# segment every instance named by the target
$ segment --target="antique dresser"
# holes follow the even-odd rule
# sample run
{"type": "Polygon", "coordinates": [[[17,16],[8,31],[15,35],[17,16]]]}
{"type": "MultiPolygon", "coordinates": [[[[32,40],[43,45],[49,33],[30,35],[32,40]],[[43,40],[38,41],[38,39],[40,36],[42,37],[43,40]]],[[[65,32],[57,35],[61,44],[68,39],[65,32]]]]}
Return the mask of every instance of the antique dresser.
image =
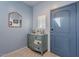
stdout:
{"type": "Polygon", "coordinates": [[[33,50],[42,54],[42,56],[44,52],[47,51],[48,47],[47,38],[48,40],[48,35],[46,34],[28,34],[27,37],[28,38],[27,42],[28,48],[32,49],[33,50]]]}

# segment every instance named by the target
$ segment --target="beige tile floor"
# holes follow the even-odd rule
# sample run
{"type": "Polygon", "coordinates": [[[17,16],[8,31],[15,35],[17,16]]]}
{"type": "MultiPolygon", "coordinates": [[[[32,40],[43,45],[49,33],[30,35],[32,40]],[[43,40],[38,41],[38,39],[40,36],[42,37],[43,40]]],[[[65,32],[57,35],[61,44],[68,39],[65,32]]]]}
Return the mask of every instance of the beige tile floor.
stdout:
{"type": "Polygon", "coordinates": [[[40,54],[31,50],[32,49],[27,48],[23,48],[23,49],[18,50],[14,52],[7,54],[4,56],[2,57],[60,57],[50,52],[48,52],[48,51],[43,54],[43,56],[40,54]]]}

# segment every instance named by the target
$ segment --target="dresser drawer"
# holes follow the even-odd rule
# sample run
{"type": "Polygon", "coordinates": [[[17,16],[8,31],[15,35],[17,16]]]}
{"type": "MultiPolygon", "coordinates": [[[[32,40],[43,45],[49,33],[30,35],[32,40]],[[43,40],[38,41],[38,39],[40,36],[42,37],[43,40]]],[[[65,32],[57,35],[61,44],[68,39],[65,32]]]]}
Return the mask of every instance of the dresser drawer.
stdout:
{"type": "Polygon", "coordinates": [[[34,39],[33,44],[38,46],[42,45],[42,41],[40,40],[35,40],[34,39]]]}
{"type": "Polygon", "coordinates": [[[35,39],[40,40],[42,39],[42,36],[36,36],[38,37],[35,39]]]}
{"type": "Polygon", "coordinates": [[[40,52],[43,51],[40,49],[42,48],[38,46],[34,46],[33,49],[40,52]]]}

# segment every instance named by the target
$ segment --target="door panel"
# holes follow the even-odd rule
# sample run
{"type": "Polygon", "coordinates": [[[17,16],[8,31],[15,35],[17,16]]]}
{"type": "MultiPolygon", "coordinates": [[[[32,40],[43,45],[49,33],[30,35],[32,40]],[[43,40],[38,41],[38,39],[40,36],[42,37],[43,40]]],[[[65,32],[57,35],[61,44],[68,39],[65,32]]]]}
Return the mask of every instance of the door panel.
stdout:
{"type": "Polygon", "coordinates": [[[56,29],[52,31],[57,32],[61,32],[59,33],[64,32],[66,33],[69,32],[69,27],[70,29],[69,24],[70,20],[69,19],[70,14],[69,11],[60,11],[56,13],[55,13],[53,21],[54,25],[52,25],[54,29],[55,28],[56,29]]]}
{"type": "Polygon", "coordinates": [[[79,1],[77,4],[77,56],[79,56],[79,1]]]}
{"type": "Polygon", "coordinates": [[[76,56],[76,26],[75,28],[76,24],[75,26],[76,19],[75,21],[76,17],[76,4],[71,4],[73,5],[66,6],[62,8],[61,8],[51,11],[51,22],[50,27],[51,25],[50,30],[51,45],[51,51],[61,56],[76,56]]]}

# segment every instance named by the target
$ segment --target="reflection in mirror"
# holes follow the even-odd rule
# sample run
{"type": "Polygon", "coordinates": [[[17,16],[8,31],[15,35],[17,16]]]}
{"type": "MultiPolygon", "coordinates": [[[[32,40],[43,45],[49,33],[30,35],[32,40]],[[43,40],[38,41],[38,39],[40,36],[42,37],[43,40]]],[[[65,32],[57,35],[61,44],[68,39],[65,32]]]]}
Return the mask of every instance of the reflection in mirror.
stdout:
{"type": "Polygon", "coordinates": [[[46,15],[40,15],[42,16],[38,16],[38,29],[46,29],[46,15]]]}

